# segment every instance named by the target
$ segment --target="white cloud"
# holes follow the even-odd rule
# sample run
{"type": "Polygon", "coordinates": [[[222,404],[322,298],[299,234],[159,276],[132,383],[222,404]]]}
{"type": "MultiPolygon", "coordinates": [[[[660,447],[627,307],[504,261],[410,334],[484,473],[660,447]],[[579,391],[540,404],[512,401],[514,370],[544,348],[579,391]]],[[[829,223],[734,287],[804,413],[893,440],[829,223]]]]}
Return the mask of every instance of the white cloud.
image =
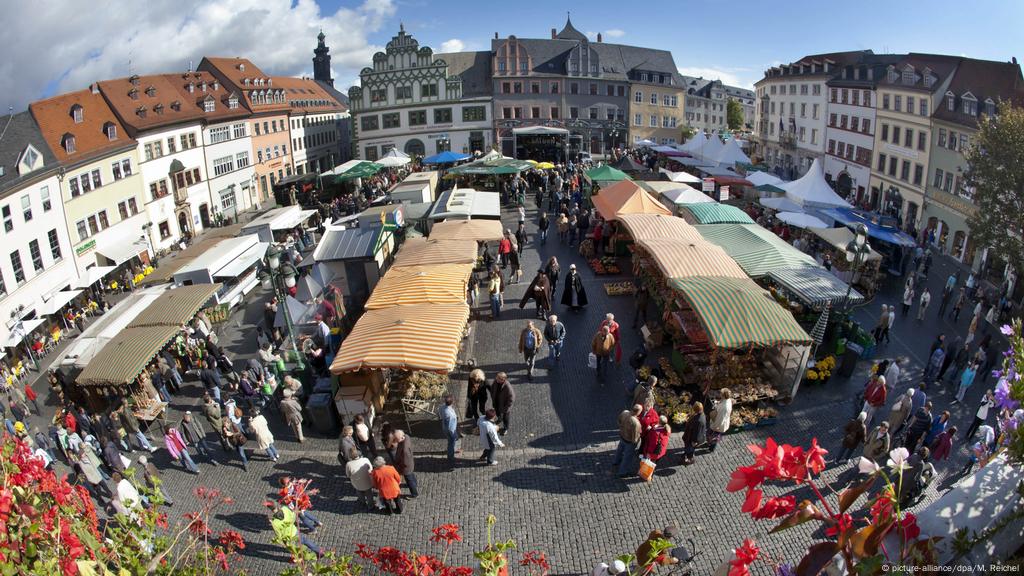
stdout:
{"type": "Polygon", "coordinates": [[[702,77],[708,80],[713,80],[718,79],[724,84],[738,87],[749,88],[753,88],[753,80],[749,79],[748,74],[743,74],[747,69],[724,68],[708,67],[680,67],[679,72],[685,76],[702,77]]]}
{"type": "Polygon", "coordinates": [[[466,49],[466,44],[461,40],[456,38],[452,38],[441,43],[440,48],[437,52],[443,53],[460,52],[466,49]]]}
{"type": "Polygon", "coordinates": [[[380,30],[397,11],[392,0],[367,0],[353,8],[340,8],[332,13],[322,13],[315,0],[222,0],[214,4],[200,0],[147,0],[142,11],[132,0],[113,0],[102,10],[81,10],[77,0],[55,0],[43,3],[13,3],[7,11],[8,21],[20,24],[2,28],[0,43],[7,50],[0,64],[0,77],[16,80],[8,83],[1,106],[23,109],[33,100],[52,94],[82,89],[97,80],[124,77],[132,73],[144,74],[183,71],[191,61],[195,67],[203,56],[248,57],[267,73],[278,75],[310,74],[317,32],[322,28],[327,37],[337,87],[344,92],[347,88],[342,79],[357,77],[360,69],[370,64],[374,53],[384,48],[370,44],[367,35],[380,30]]]}

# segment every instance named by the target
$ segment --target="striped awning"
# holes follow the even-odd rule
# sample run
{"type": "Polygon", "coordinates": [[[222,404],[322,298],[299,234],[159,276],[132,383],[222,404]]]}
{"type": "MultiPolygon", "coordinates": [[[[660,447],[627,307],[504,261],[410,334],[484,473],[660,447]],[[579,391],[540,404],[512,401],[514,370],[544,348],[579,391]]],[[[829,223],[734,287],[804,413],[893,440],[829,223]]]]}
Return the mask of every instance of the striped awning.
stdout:
{"type": "Polygon", "coordinates": [[[640,245],[648,252],[666,278],[680,278],[696,276],[709,276],[748,279],[747,274],[720,247],[703,240],[695,243],[669,239],[639,240],[640,245]]]}
{"type": "Polygon", "coordinates": [[[430,238],[437,240],[458,240],[491,241],[501,240],[503,231],[500,220],[478,219],[470,220],[447,220],[434,224],[430,231],[430,238]]]}
{"type": "MultiPolygon", "coordinates": [[[[814,307],[819,307],[827,304],[836,305],[842,303],[845,299],[848,286],[829,271],[822,268],[803,266],[801,267],[772,270],[768,273],[768,277],[796,296],[805,303],[814,307]]],[[[854,304],[863,302],[865,297],[855,290],[851,290],[849,301],[854,304]]]]}
{"type": "Polygon", "coordinates": [[[626,214],[658,214],[671,215],[670,211],[655,198],[634,182],[630,181],[621,181],[600,190],[591,200],[596,211],[606,220],[615,220],[626,214]]]}
{"type": "Polygon", "coordinates": [[[755,222],[743,210],[731,205],[716,203],[696,203],[680,207],[679,212],[682,217],[693,224],[752,224],[755,222]]]}
{"type": "Polygon", "coordinates": [[[477,259],[477,242],[470,240],[440,240],[421,238],[412,238],[403,243],[393,263],[393,267],[429,265],[450,263],[455,264],[475,264],[477,259]]]}
{"type": "Polygon", "coordinates": [[[331,366],[331,373],[336,374],[364,369],[380,369],[384,368],[440,372],[447,373],[455,368],[460,346],[469,314],[469,308],[465,303],[455,304],[423,304],[400,306],[377,310],[369,310],[362,316],[342,343],[331,366]]]}
{"type": "Polygon", "coordinates": [[[466,283],[473,268],[473,264],[440,264],[429,266],[412,266],[390,269],[377,285],[364,307],[368,310],[427,303],[440,304],[453,304],[466,302],[466,283]]]}
{"type": "Polygon", "coordinates": [[[675,239],[695,242],[704,240],[694,227],[679,217],[661,214],[624,214],[619,216],[619,219],[636,242],[644,240],[659,239],[675,239]]]}
{"type": "Polygon", "coordinates": [[[178,332],[179,326],[150,326],[129,328],[121,331],[98,352],[76,379],[77,384],[84,386],[119,386],[131,383],[151,361],[155,356],[178,332]]]}
{"type": "Polygon", "coordinates": [[[707,240],[719,246],[736,261],[751,278],[763,277],[773,270],[803,266],[818,267],[817,262],[810,256],[800,251],[777,236],[769,230],[755,224],[695,225],[699,233],[707,240]]]}
{"type": "Polygon", "coordinates": [[[138,316],[128,327],[132,328],[154,326],[166,326],[179,327],[193,318],[217,292],[221,288],[221,284],[199,284],[174,288],[163,293],[145,309],[138,316]]]}
{"type": "Polygon", "coordinates": [[[670,285],[680,292],[699,318],[711,342],[721,348],[765,347],[781,344],[810,344],[811,338],[796,321],[790,312],[777,303],[767,292],[748,279],[701,277],[670,279],[670,285]]]}

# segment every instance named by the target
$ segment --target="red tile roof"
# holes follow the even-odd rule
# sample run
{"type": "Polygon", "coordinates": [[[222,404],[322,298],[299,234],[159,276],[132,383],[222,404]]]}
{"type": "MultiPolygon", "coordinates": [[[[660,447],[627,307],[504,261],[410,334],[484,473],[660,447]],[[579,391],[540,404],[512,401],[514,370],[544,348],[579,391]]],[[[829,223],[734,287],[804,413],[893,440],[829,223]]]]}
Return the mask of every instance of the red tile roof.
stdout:
{"type": "Polygon", "coordinates": [[[952,92],[955,98],[955,111],[949,111],[944,99],[935,109],[934,117],[972,127],[977,127],[978,120],[985,111],[986,100],[991,99],[995,104],[1008,99],[1019,106],[1024,99],[1024,82],[1019,64],[963,58],[958,65],[947,91],[952,92]],[[969,93],[976,99],[978,115],[972,116],[963,112],[962,96],[969,93]]]}
{"type": "Polygon", "coordinates": [[[286,102],[268,102],[264,96],[269,93],[280,94],[282,89],[274,85],[274,80],[265,74],[249,60],[242,58],[204,57],[198,66],[199,70],[206,71],[219,78],[244,98],[247,105],[254,113],[260,113],[276,111],[287,112],[290,108],[287,102],[287,93],[284,94],[286,102]]]}
{"type": "Polygon", "coordinates": [[[69,93],[32,103],[29,108],[39,126],[48,145],[61,163],[77,163],[100,157],[112,151],[135,146],[136,142],[128,134],[123,125],[98,90],[87,89],[69,93]],[[66,135],[74,138],[74,151],[69,153],[65,150],[64,139],[66,135]],[[82,122],[75,123],[73,106],[80,106],[82,110],[82,122]],[[112,141],[105,130],[109,125],[113,127],[116,137],[112,141]]]}
{"type": "Polygon", "coordinates": [[[285,89],[288,102],[292,113],[313,112],[343,112],[349,110],[346,106],[335,99],[321,86],[314,79],[274,76],[273,81],[273,86],[285,89]]]}

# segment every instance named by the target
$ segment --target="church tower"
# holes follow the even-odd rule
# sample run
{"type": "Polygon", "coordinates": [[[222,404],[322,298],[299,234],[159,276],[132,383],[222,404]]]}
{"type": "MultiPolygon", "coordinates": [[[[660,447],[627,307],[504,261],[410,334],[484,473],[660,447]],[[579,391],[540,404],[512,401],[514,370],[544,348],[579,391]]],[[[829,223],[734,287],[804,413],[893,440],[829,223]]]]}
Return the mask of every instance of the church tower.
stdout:
{"type": "Polygon", "coordinates": [[[315,55],[313,59],[314,80],[326,83],[333,86],[333,78],[331,78],[331,57],[329,54],[329,49],[325,44],[325,35],[322,30],[318,35],[318,44],[314,51],[315,55]]]}

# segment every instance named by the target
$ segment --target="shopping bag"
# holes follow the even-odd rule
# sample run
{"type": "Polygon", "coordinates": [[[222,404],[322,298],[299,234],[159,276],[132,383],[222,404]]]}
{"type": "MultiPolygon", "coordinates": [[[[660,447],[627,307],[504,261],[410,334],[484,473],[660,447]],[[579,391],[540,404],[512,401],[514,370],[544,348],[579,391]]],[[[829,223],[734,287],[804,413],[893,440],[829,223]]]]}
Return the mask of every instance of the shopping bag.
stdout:
{"type": "Polygon", "coordinates": [[[597,367],[597,359],[596,355],[592,352],[588,354],[588,367],[591,369],[596,369],[597,367]]]}
{"type": "Polygon", "coordinates": [[[640,464],[638,474],[644,481],[650,482],[656,467],[656,463],[650,459],[642,458],[640,464]]]}

